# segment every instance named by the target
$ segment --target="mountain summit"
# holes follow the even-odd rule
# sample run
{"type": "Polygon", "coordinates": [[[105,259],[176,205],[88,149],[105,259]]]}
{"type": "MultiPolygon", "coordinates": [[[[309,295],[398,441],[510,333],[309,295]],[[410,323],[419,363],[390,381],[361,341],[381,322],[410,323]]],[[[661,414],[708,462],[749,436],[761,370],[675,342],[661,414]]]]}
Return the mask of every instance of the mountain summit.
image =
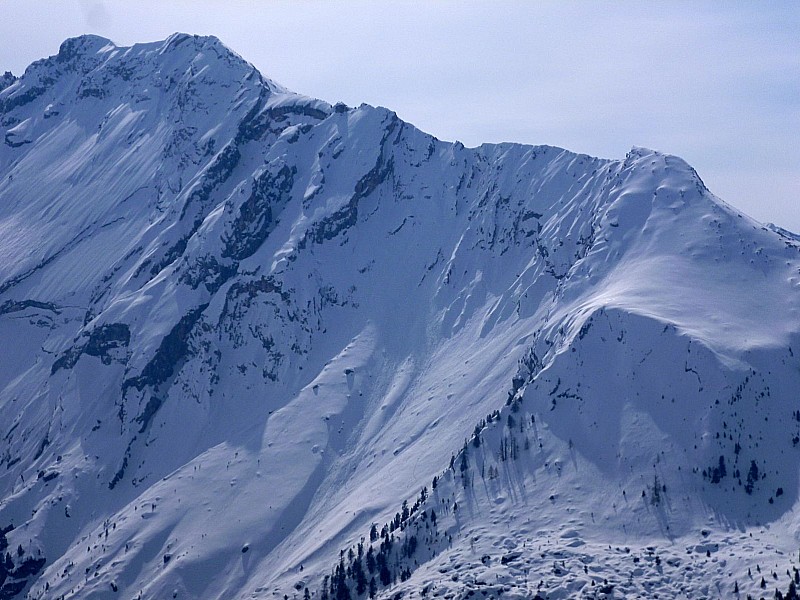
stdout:
{"type": "Polygon", "coordinates": [[[786,592],[798,576],[796,540],[800,441],[800,242],[792,233],[761,225],[715,198],[684,160],[638,147],[621,160],[603,160],[553,147],[498,144],[469,148],[424,134],[384,108],[331,104],[290,92],[267,78],[215,38],[177,34],[164,41],[123,48],[95,35],[66,40],[56,56],[33,63],[21,77],[0,78],[0,333],[4,342],[0,372],[0,598],[335,598],[425,596],[530,598],[700,596],[786,592]]]}

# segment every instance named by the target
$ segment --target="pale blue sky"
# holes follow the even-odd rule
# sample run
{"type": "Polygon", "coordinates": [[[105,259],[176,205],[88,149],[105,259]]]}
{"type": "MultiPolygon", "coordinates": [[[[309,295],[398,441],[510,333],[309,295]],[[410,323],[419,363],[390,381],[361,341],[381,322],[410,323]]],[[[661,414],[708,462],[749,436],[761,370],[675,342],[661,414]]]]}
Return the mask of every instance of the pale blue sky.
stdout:
{"type": "Polygon", "coordinates": [[[128,2],[92,0],[0,0],[0,69],[21,73],[32,60],[56,53],[63,38],[89,32],[103,35],[122,45],[160,39],[176,31],[216,35],[269,77],[296,91],[328,100],[388,106],[411,123],[441,138],[470,144],[504,141],[555,145],[603,157],[621,158],[633,144],[679,155],[692,164],[715,194],[753,216],[800,232],[800,2],[565,2],[477,2],[445,0],[421,2],[357,1],[132,0],[128,2]]]}

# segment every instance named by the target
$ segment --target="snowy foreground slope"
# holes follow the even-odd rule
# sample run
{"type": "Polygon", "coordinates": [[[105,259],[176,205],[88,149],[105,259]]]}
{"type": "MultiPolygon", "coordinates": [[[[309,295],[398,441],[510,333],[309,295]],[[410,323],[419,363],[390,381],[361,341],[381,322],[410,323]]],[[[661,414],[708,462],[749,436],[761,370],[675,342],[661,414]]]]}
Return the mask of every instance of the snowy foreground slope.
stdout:
{"type": "Polygon", "coordinates": [[[800,361],[800,241],[789,232],[757,223],[716,199],[689,166],[677,158],[637,147],[617,162],[543,146],[485,145],[475,149],[438,141],[383,108],[335,106],[286,91],[214,39],[176,35],[163,42],[121,48],[93,35],[67,40],[57,56],[36,62],[21,76],[0,79],[0,598],[154,598],[397,597],[723,597],[787,593],[799,565],[800,361]]]}

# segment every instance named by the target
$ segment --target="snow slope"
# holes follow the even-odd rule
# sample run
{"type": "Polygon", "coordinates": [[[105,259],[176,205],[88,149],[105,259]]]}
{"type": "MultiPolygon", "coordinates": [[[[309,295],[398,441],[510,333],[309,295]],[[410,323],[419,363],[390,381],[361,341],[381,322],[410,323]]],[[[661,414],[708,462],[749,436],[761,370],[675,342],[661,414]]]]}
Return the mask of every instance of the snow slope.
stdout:
{"type": "Polygon", "coordinates": [[[664,593],[695,597],[749,590],[763,595],[756,568],[768,564],[760,552],[783,553],[769,588],[789,586],[784,571],[796,557],[800,418],[798,361],[800,244],[791,233],[758,224],[715,198],[689,166],[675,157],[636,147],[621,161],[598,159],[551,147],[502,144],[471,149],[434,139],[383,108],[335,106],[293,93],[270,81],[215,39],[176,34],[165,41],[122,48],[92,35],[65,41],[58,55],[36,62],[19,78],[3,77],[0,91],[0,334],[5,342],[0,369],[0,548],[10,554],[0,569],[0,598],[165,598],[264,598],[327,594],[343,549],[356,548],[334,593],[357,595],[358,540],[387,524],[389,582],[375,584],[376,595],[410,591],[458,597],[517,593],[521,597],[664,593]],[[686,576],[686,547],[699,557],[686,576]],[[437,534],[430,529],[430,509],[440,513],[437,534]],[[399,542],[419,533],[414,551],[399,542]],[[420,499],[405,516],[400,505],[420,499]]]}

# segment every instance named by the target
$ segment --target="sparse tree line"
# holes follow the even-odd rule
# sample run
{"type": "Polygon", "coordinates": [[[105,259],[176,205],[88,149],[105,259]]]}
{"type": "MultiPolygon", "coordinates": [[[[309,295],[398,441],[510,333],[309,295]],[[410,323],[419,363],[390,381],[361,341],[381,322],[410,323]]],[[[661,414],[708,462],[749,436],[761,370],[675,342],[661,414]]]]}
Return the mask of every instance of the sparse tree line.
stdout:
{"type": "MultiPolygon", "coordinates": [[[[458,511],[458,503],[453,492],[450,498],[441,498],[436,490],[449,470],[454,478],[460,477],[464,488],[469,488],[473,481],[473,462],[470,458],[471,447],[476,450],[484,445],[483,435],[487,428],[502,423],[501,410],[494,410],[476,425],[470,438],[465,440],[461,450],[451,456],[447,471],[432,478],[430,495],[427,486],[423,487],[412,505],[405,501],[392,519],[380,528],[375,524],[371,525],[368,543],[364,537],[353,547],[340,551],[339,561],[323,579],[320,587],[315,591],[304,588],[303,597],[307,600],[313,596],[325,600],[352,600],[364,597],[374,598],[379,591],[410,578],[412,573],[419,565],[420,551],[424,551],[424,560],[429,559],[445,546],[452,543],[452,536],[439,530],[437,511],[447,513],[458,511]],[[431,493],[437,497],[438,506],[424,507],[432,501],[431,493]]],[[[522,448],[529,450],[530,442],[525,434],[529,421],[520,415],[521,395],[516,393],[521,387],[521,381],[514,379],[514,394],[510,393],[506,403],[509,410],[494,455],[498,463],[518,459],[522,448]],[[518,432],[522,434],[522,444],[518,438],[518,432]]],[[[493,480],[499,477],[499,467],[484,459],[479,476],[493,480]]],[[[535,423],[535,417],[530,414],[530,425],[535,423]]]]}

